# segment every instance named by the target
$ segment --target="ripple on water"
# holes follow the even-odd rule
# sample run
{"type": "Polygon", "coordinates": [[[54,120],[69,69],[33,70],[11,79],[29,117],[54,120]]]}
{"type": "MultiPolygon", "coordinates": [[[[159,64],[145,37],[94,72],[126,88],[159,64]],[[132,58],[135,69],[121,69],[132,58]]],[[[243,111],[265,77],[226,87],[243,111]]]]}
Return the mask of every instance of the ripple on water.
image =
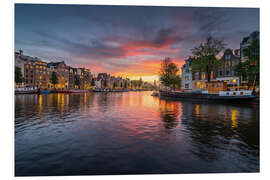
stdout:
{"type": "Polygon", "coordinates": [[[27,95],[15,95],[15,175],[62,175],[89,174],[168,173],[217,172],[259,172],[259,108],[252,106],[242,106],[169,101],[163,100],[150,96],[151,92],[130,92],[126,93],[106,93],[73,94],[27,95]]]}

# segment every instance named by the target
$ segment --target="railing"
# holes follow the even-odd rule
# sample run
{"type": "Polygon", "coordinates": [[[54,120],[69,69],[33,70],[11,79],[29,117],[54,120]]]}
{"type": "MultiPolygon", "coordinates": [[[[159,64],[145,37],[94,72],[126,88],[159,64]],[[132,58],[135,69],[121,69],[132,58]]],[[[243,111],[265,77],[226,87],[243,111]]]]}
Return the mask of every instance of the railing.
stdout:
{"type": "Polygon", "coordinates": [[[35,87],[23,87],[19,88],[15,88],[15,91],[20,91],[21,92],[26,91],[30,91],[37,90],[37,88],[35,87]]]}
{"type": "Polygon", "coordinates": [[[219,92],[219,96],[247,96],[252,95],[252,91],[250,90],[245,90],[241,91],[221,91],[219,92]]]}

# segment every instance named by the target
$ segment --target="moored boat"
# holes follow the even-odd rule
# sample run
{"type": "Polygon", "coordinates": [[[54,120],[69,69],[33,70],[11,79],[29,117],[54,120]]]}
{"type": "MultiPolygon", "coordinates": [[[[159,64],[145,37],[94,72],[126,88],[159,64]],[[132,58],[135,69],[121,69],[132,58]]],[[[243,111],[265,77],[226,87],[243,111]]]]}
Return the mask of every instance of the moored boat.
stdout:
{"type": "Polygon", "coordinates": [[[21,88],[15,88],[15,94],[34,94],[38,93],[38,89],[33,87],[23,87],[21,88]]]}
{"type": "Polygon", "coordinates": [[[50,94],[51,91],[49,90],[42,90],[38,93],[41,94],[50,94]]]}
{"type": "Polygon", "coordinates": [[[159,96],[159,92],[157,91],[153,91],[153,94],[152,92],[151,96],[155,96],[158,97],[159,96]]]}
{"type": "Polygon", "coordinates": [[[243,103],[250,102],[254,101],[257,97],[258,96],[252,95],[252,91],[220,91],[220,92],[216,94],[208,93],[207,91],[197,92],[184,92],[164,91],[160,91],[160,97],[162,98],[166,98],[178,100],[200,101],[213,102],[218,102],[237,103],[243,103]]]}
{"type": "Polygon", "coordinates": [[[56,90],[56,93],[71,93],[71,90],[56,90]]]}
{"type": "Polygon", "coordinates": [[[88,93],[90,91],[86,90],[83,90],[75,89],[73,90],[69,90],[70,93],[88,93]]]}

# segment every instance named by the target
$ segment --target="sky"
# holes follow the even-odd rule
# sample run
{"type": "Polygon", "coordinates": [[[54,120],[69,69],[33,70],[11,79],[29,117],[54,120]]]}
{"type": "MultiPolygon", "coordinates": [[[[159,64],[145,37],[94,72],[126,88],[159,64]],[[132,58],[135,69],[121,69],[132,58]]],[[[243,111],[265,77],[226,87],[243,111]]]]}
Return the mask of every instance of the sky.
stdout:
{"type": "Polygon", "coordinates": [[[141,78],[146,81],[150,81],[157,80],[161,62],[165,57],[169,57],[181,68],[186,58],[191,55],[191,49],[203,42],[209,34],[222,40],[227,44],[226,48],[235,49],[239,47],[243,37],[247,36],[254,31],[259,31],[259,8],[226,8],[180,7],[136,6],[102,6],[80,5],[21,4],[15,4],[15,51],[22,49],[25,55],[38,57],[47,62],[56,61],[65,61],[66,64],[73,67],[82,67],[89,68],[92,73],[96,74],[100,72],[104,72],[116,76],[127,77],[131,79],[137,79],[141,78]]]}

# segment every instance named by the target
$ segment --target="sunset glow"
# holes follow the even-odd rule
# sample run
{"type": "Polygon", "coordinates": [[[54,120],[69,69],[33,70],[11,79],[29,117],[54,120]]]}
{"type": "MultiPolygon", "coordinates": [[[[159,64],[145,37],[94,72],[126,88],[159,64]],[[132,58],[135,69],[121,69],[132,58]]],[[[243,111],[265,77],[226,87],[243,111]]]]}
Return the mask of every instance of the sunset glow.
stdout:
{"type": "Polygon", "coordinates": [[[230,48],[238,48],[241,38],[247,35],[258,27],[257,21],[258,13],[256,9],[226,8],[198,8],[168,7],[141,7],[107,6],[51,5],[27,5],[17,4],[15,7],[16,12],[15,17],[15,51],[22,49],[26,55],[39,57],[43,60],[48,62],[53,61],[65,61],[66,64],[73,67],[82,67],[89,68],[92,74],[103,72],[116,76],[127,77],[131,79],[137,79],[141,78],[146,81],[151,81],[158,80],[158,74],[161,62],[165,57],[169,57],[176,63],[180,69],[186,58],[191,55],[191,49],[196,45],[202,42],[209,33],[217,37],[224,39],[230,48]],[[231,26],[236,27],[232,31],[231,26]],[[248,22],[254,22],[252,25],[248,22]]]}

